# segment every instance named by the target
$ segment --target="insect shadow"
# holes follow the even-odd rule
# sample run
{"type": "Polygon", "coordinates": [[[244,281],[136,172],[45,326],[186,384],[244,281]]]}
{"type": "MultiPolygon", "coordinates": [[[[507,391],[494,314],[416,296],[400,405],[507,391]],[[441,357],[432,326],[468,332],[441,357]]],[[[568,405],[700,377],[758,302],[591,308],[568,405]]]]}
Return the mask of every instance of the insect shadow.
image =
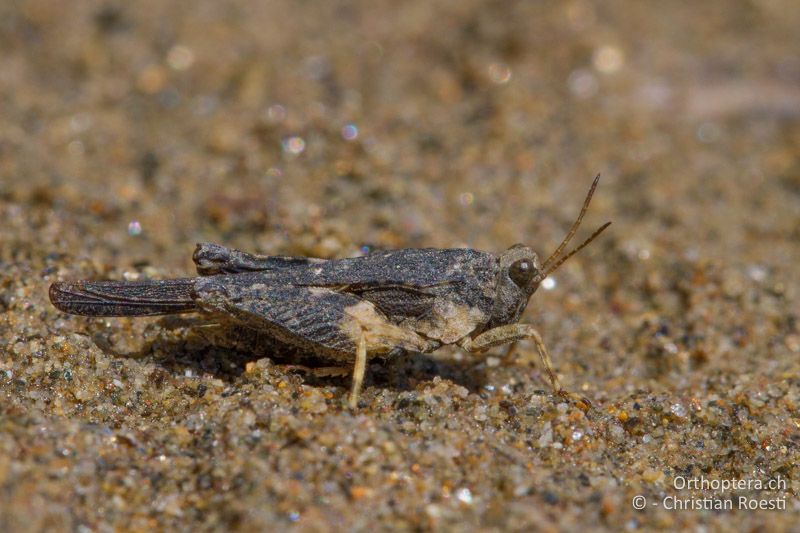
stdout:
{"type": "MultiPolygon", "coordinates": [[[[238,330],[224,327],[212,328],[200,317],[166,316],[147,326],[155,331],[155,336],[143,342],[138,350],[122,350],[105,335],[98,333],[92,335],[93,342],[105,352],[116,357],[141,359],[150,356],[155,363],[172,374],[185,375],[189,372],[195,375],[209,374],[231,385],[245,373],[248,364],[266,358],[287,375],[297,375],[307,384],[314,387],[339,386],[347,388],[350,380],[351,369],[331,367],[330,362],[312,353],[298,352],[297,348],[269,339],[251,339],[238,330]],[[261,350],[254,350],[253,340],[260,341],[261,350]]],[[[368,383],[377,388],[403,392],[414,390],[419,383],[430,381],[439,376],[465,388],[472,393],[480,393],[488,382],[485,360],[481,358],[469,365],[449,354],[430,355],[406,350],[400,357],[389,357],[372,361],[368,383]]]]}

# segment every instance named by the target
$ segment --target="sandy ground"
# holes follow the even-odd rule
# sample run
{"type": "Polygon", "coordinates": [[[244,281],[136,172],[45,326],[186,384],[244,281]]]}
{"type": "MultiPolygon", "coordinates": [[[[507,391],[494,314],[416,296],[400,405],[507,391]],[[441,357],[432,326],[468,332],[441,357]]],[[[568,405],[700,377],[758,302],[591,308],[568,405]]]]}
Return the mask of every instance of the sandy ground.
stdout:
{"type": "Polygon", "coordinates": [[[792,0],[760,2],[385,2],[71,2],[32,0],[0,3],[0,527],[3,531],[296,530],[694,530],[798,530],[800,477],[800,294],[800,4],[792,0]],[[261,253],[345,257],[380,248],[466,246],[498,252],[519,241],[549,254],[565,234],[595,173],[604,174],[581,236],[610,219],[614,224],[599,240],[564,266],[533,298],[523,319],[541,330],[565,385],[593,400],[588,412],[551,395],[541,369],[490,358],[471,358],[450,349],[370,364],[361,407],[352,413],[343,406],[349,379],[307,377],[277,360],[210,343],[202,328],[160,319],[88,319],[61,314],[48,303],[47,286],[56,280],[161,278],[191,275],[194,243],[207,240],[261,253]],[[760,501],[776,510],[749,510],[760,501]]]}

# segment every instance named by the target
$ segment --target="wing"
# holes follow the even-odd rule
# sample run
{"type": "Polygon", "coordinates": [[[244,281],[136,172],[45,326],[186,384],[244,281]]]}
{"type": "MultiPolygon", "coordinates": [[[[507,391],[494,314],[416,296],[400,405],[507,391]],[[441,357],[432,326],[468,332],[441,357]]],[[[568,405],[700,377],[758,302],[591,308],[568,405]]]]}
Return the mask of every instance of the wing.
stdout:
{"type": "Polygon", "coordinates": [[[414,333],[394,325],[372,304],[353,295],[322,288],[298,287],[275,288],[264,284],[233,284],[225,282],[226,276],[205,278],[198,281],[195,290],[198,306],[207,312],[221,313],[250,328],[265,332],[283,342],[338,359],[354,360],[356,346],[361,335],[365,335],[368,350],[371,354],[387,352],[396,347],[420,351],[428,351],[434,347],[431,342],[414,333]]]}
{"type": "Polygon", "coordinates": [[[65,313],[89,316],[144,316],[161,315],[194,311],[195,305],[192,299],[192,291],[194,279],[182,278],[180,279],[129,281],[93,281],[89,280],[53,283],[49,290],[49,297],[54,306],[65,313]]]}

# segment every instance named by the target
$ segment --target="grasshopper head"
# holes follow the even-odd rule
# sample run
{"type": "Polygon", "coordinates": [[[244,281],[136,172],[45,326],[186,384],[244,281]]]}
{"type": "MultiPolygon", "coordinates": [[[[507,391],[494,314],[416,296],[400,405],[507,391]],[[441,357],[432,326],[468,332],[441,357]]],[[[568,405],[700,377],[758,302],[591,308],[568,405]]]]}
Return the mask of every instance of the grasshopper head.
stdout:
{"type": "Polygon", "coordinates": [[[530,247],[520,244],[516,244],[500,255],[499,259],[501,274],[500,285],[507,285],[512,291],[524,294],[527,299],[534,293],[544,278],[538,256],[530,247]]]}
{"type": "Polygon", "coordinates": [[[516,244],[501,254],[498,259],[500,270],[496,288],[496,297],[490,325],[492,327],[516,322],[524,310],[530,297],[536,290],[544,277],[541,268],[537,254],[530,247],[520,244],[516,244]]]}

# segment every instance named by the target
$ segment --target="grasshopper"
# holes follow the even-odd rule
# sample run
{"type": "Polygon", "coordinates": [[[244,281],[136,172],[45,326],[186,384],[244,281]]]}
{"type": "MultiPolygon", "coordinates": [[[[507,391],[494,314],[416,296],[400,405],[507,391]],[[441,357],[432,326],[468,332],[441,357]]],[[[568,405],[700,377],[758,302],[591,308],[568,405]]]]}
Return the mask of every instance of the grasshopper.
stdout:
{"type": "Polygon", "coordinates": [[[563,397],[573,396],[562,388],[540,334],[531,325],[518,323],[531,297],[542,281],[607,228],[610,221],[598,228],[587,240],[559,259],[585,216],[600,175],[594,179],[579,215],[560,245],[542,264],[531,247],[518,243],[498,255],[472,249],[405,249],[382,251],[359,257],[329,260],[315,258],[255,255],[209,243],[199,243],[193,255],[198,277],[161,280],[54,282],[49,289],[50,302],[62,312],[90,316],[144,316],[198,312],[240,331],[244,328],[284,344],[333,361],[352,370],[352,382],[348,401],[351,408],[356,408],[369,357],[392,356],[409,351],[430,353],[442,346],[455,344],[470,353],[482,353],[493,347],[511,343],[505,357],[510,357],[516,343],[524,339],[533,340],[553,390],[563,397]]]}

